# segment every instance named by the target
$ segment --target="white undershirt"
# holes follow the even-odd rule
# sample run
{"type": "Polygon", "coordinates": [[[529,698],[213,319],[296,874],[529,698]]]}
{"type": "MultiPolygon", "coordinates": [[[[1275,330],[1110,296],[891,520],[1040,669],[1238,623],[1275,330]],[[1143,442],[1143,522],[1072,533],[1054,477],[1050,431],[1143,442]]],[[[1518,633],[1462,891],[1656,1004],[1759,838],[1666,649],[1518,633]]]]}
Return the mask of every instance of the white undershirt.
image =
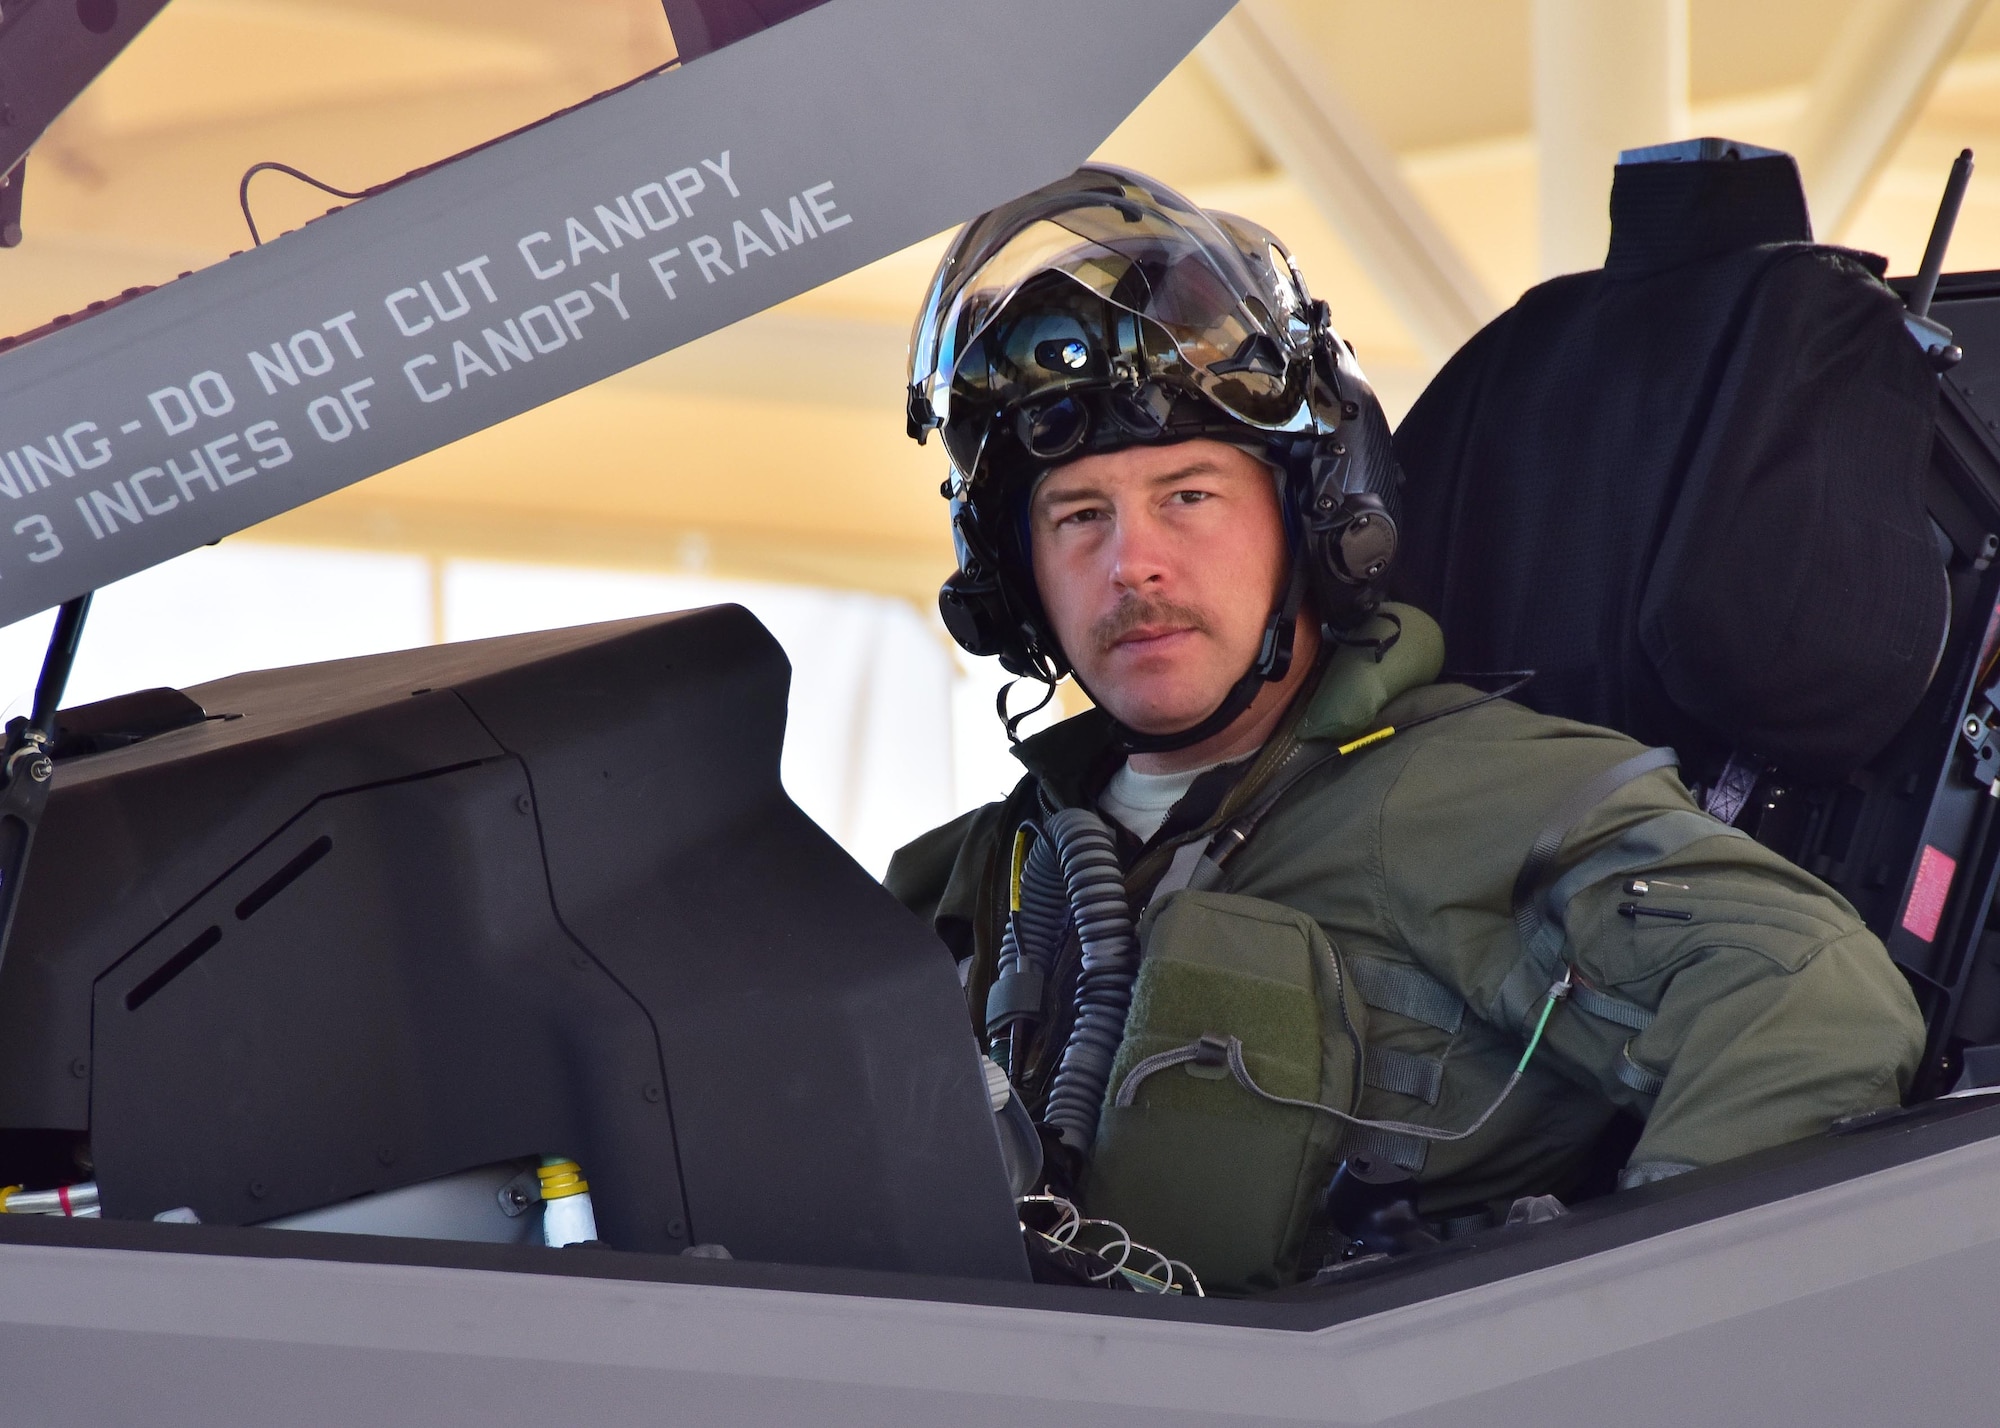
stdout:
{"type": "Polygon", "coordinates": [[[1200,776],[1216,768],[1251,757],[1246,754],[1174,773],[1149,774],[1133,771],[1128,760],[1113,774],[1098,800],[1100,809],[1143,842],[1149,841],[1158,831],[1175,805],[1182,799],[1200,776]]]}

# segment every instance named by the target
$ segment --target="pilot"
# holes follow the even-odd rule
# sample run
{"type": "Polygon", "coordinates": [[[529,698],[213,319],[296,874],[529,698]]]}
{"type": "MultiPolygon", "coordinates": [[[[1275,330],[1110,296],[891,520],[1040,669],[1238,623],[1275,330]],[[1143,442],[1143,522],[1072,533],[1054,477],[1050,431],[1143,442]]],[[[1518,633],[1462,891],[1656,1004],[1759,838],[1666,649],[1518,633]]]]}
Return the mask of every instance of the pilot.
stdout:
{"type": "Polygon", "coordinates": [[[1223,1288],[1264,1289],[1309,1276],[1357,1245],[1328,1224],[1335,1176],[1389,1188],[1429,1234],[1489,1223],[1522,1196],[1575,1196],[1612,1145],[1616,1186],[1632,1187],[1823,1131],[1837,1118],[1898,1103],[1920,1059],[1924,1029],[1908,986],[1846,902],[1799,868],[1698,810],[1663,750],[1510,703],[1506,678],[1440,680],[1446,654],[1434,621],[1377,593],[1394,550],[1395,465],[1377,398],[1275,237],[1130,171],[1095,166],[974,220],[954,240],[927,294],[912,353],[911,435],[941,435],[959,566],[940,595],[946,626],[961,645],[1049,688],[1072,676],[1095,707],[1014,744],[1026,774],[1010,795],[925,835],[895,856],[886,883],[958,957],[976,1031],[1045,1131],[1050,1186],[1223,1288]]]}

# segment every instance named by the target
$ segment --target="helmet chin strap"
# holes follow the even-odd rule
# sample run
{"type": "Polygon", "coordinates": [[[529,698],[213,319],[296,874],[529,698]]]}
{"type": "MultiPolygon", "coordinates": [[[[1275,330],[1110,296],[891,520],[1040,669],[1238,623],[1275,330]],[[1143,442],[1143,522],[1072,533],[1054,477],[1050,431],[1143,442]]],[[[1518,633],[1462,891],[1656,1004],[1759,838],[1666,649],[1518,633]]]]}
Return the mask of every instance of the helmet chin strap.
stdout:
{"type": "Polygon", "coordinates": [[[1268,616],[1256,658],[1212,712],[1189,728],[1170,734],[1148,734],[1132,729],[1116,719],[1112,720],[1115,743],[1127,754],[1148,754],[1173,752],[1192,747],[1225,730],[1249,708],[1264,684],[1283,680],[1291,668],[1296,622],[1307,584],[1302,552],[1294,552],[1291,575],[1285,592],[1268,616]]]}

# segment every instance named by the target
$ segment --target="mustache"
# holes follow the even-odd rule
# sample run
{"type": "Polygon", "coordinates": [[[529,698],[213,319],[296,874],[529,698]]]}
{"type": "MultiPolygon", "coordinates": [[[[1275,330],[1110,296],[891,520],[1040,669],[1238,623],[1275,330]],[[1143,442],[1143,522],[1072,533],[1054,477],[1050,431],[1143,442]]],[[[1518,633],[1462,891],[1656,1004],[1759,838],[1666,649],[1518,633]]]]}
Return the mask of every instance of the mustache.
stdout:
{"type": "Polygon", "coordinates": [[[1114,646],[1134,631],[1147,626],[1164,625],[1206,633],[1211,629],[1205,611],[1160,597],[1144,599],[1134,596],[1123,600],[1110,612],[1091,627],[1090,635],[1099,651],[1108,653],[1114,646]]]}

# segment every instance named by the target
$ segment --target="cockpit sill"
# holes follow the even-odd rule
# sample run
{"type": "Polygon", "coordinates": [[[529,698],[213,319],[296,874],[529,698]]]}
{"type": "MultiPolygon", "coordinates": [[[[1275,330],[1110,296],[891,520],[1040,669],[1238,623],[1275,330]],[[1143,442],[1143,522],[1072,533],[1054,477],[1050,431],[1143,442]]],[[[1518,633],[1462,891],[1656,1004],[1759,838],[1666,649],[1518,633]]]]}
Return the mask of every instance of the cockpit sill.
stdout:
{"type": "Polygon", "coordinates": [[[457,1269],[642,1283],[710,1285],[811,1294],[1026,1309],[1302,1332],[1316,1331],[1575,1261],[2000,1138],[2000,1097],[1976,1096],[1921,1105],[1817,1137],[1579,1205],[1557,1220],[1483,1230],[1395,1259],[1356,1264],[1324,1282],[1243,1299],[1202,1299],[839,1268],[655,1255],[580,1245],[565,1250],[327,1233],[299,1234],[238,1227],[0,1215],[0,1262],[8,1245],[457,1269]]]}

